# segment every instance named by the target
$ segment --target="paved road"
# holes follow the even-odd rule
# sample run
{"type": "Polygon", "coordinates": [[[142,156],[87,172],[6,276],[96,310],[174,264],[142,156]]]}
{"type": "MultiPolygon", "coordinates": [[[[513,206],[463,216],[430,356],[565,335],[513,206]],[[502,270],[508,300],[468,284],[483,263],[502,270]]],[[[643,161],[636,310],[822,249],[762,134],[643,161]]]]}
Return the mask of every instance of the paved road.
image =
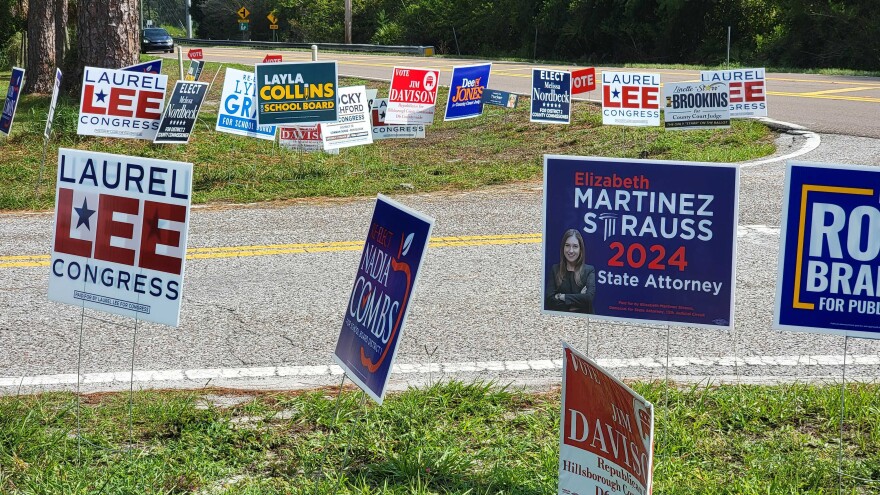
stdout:
{"type": "MultiPolygon", "coordinates": [[[[138,386],[160,387],[213,385],[288,388],[338,383],[339,375],[330,358],[341,323],[373,199],[357,198],[349,200],[297,201],[284,204],[194,209],[181,326],[176,329],[147,324],[138,325],[135,364],[138,386]]],[[[435,216],[437,223],[392,380],[397,388],[443,377],[490,379],[526,385],[559,383],[560,339],[587,350],[621,376],[663,378],[667,359],[667,328],[601,324],[541,315],[539,311],[542,184],[532,183],[463,193],[440,193],[400,196],[399,201],[435,216]]],[[[75,388],[81,324],[83,329],[82,368],[85,390],[128,389],[133,331],[132,322],[46,301],[51,214],[0,214],[0,393],[75,388]]],[[[673,329],[669,333],[670,376],[687,380],[751,380],[832,379],[841,375],[843,340],[837,337],[770,331],[778,238],[783,162],[776,160],[742,164],[735,328],[732,333],[692,329],[673,329]]],[[[799,159],[880,166],[880,139],[821,134],[822,145],[799,159]]],[[[847,376],[871,379],[880,376],[880,342],[858,340],[851,344],[847,376]]],[[[779,140],[780,155],[803,148],[810,136],[788,133],[779,140]]]]}
{"type": "MultiPolygon", "coordinates": [[[[767,73],[767,85],[769,114],[774,119],[799,124],[817,132],[880,138],[880,78],[778,73],[767,73]]],[[[441,83],[448,85],[453,66],[479,63],[476,59],[459,60],[448,58],[436,58],[384,55],[322,53],[318,58],[338,60],[340,75],[389,80],[394,66],[427,67],[441,70],[441,83]]],[[[526,94],[530,94],[532,64],[494,62],[490,82],[492,88],[526,94]]],[[[217,62],[249,64],[261,62],[266,52],[239,48],[204,48],[206,60],[217,62]]],[[[699,79],[699,72],[692,70],[641,70],[660,74],[663,82],[694,81],[699,79]]],[[[310,51],[283,51],[285,61],[311,60],[310,51]]],[[[548,67],[568,69],[572,66],[553,65],[548,67]]],[[[598,91],[588,97],[600,98],[598,91]]]]}

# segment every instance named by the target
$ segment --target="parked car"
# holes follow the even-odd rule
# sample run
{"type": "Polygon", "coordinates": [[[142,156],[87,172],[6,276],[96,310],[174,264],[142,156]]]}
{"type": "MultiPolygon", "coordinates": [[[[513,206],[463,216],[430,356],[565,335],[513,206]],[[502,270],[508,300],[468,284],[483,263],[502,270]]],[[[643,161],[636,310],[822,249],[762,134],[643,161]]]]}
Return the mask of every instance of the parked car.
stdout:
{"type": "Polygon", "coordinates": [[[175,48],[173,39],[165,29],[161,28],[147,28],[143,30],[142,38],[141,53],[146,53],[151,50],[156,51],[160,51],[173,52],[175,48]]]}

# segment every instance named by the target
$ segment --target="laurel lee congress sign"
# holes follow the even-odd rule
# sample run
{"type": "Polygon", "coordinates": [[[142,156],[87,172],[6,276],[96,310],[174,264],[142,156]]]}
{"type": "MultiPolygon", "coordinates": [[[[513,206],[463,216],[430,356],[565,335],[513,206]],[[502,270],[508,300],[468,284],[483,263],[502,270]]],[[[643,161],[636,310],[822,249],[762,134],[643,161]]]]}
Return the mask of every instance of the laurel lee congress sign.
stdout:
{"type": "Polygon", "coordinates": [[[544,311],[555,314],[588,316],[596,318],[718,328],[732,328],[737,214],[738,169],[734,165],[547,155],[545,159],[544,180],[544,311]]]}
{"type": "Polygon", "coordinates": [[[790,162],[787,166],[778,269],[777,291],[774,324],[777,329],[810,331],[876,339],[880,337],[880,172],[874,167],[869,167],[790,162]]]}
{"type": "Polygon", "coordinates": [[[559,495],[647,495],[651,493],[653,454],[654,417],[652,404],[579,352],[564,343],[562,414],[560,428],[559,495]]]}
{"type": "Polygon", "coordinates": [[[80,111],[79,115],[77,133],[83,135],[154,140],[158,127],[163,113],[167,79],[166,75],[89,67],[85,67],[83,76],[80,111]]]}
{"type": "Polygon", "coordinates": [[[366,394],[381,404],[403,329],[433,225],[433,219],[379,194],[349,300],[345,310],[345,316],[334,354],[334,358],[352,380],[359,385],[366,394]]]}
{"type": "Polygon", "coordinates": [[[192,164],[61,148],[59,152],[54,236],[49,277],[49,300],[177,327],[182,296],[192,180],[192,164]]]}

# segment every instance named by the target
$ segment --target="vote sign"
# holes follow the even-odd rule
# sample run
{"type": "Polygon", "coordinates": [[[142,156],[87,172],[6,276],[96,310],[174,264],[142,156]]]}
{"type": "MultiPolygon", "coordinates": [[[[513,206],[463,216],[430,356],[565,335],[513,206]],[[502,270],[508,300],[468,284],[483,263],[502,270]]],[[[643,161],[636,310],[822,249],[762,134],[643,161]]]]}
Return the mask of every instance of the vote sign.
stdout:
{"type": "Polygon", "coordinates": [[[82,84],[81,103],[78,121],[77,134],[84,135],[151,140],[155,137],[164,108],[164,100],[167,84],[167,75],[88,67],[85,67],[82,84]]]}
{"type": "Polygon", "coordinates": [[[738,69],[714,71],[701,71],[701,81],[705,83],[723,82],[727,83],[728,87],[731,118],[767,117],[768,113],[766,89],[766,76],[764,68],[751,68],[749,69],[738,69]]]}
{"type": "Polygon", "coordinates": [[[603,125],[644,126],[660,126],[660,78],[659,74],[619,72],[610,72],[604,71],[602,75],[602,101],[603,125]]]}
{"type": "Polygon", "coordinates": [[[385,119],[386,124],[421,124],[428,125],[433,123],[439,78],[439,71],[427,69],[407,68],[394,67],[385,119]]]}
{"type": "Polygon", "coordinates": [[[382,403],[390,373],[404,326],[434,221],[433,219],[379,194],[349,301],[346,306],[343,324],[333,357],[352,380],[377,402],[382,403]]]}
{"type": "Polygon", "coordinates": [[[596,74],[594,66],[587,68],[572,71],[572,94],[581,94],[595,90],[597,86],[596,81],[596,74]]]}
{"type": "Polygon", "coordinates": [[[59,152],[54,233],[49,276],[49,300],[178,327],[183,285],[192,182],[192,164],[61,148],[59,152]]]}
{"type": "Polygon", "coordinates": [[[12,71],[10,82],[7,92],[2,113],[0,116],[0,132],[8,136],[10,133],[21,91],[21,88],[24,82],[25,69],[15,67],[12,71]]]}
{"type": "Polygon", "coordinates": [[[807,331],[876,339],[880,338],[880,219],[880,173],[874,167],[796,162],[787,162],[774,317],[774,327],[778,329],[807,331]]]}
{"type": "Polygon", "coordinates": [[[228,68],[226,70],[215,131],[269,140],[274,140],[276,132],[276,126],[258,126],[256,118],[257,109],[256,100],[256,82],[254,73],[228,68]]]}
{"type": "Polygon", "coordinates": [[[199,48],[191,48],[190,50],[189,48],[187,55],[190,60],[203,60],[203,49],[199,48]]]}

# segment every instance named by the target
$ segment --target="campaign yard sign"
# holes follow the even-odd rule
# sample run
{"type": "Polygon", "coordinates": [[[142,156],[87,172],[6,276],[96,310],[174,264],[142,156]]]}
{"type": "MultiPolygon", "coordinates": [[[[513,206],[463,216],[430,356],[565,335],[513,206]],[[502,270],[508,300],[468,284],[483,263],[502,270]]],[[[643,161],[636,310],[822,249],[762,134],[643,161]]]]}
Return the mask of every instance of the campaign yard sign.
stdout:
{"type": "Polygon", "coordinates": [[[597,86],[596,83],[596,76],[595,67],[591,67],[587,68],[572,71],[572,94],[583,94],[595,90],[597,86]]]}
{"type": "Polygon", "coordinates": [[[190,61],[191,60],[203,60],[203,49],[199,48],[191,48],[190,50],[189,48],[187,55],[190,61]]]}
{"type": "Polygon", "coordinates": [[[768,113],[766,89],[766,76],[764,68],[751,68],[747,69],[737,69],[713,71],[701,71],[701,81],[705,83],[723,82],[728,84],[731,118],[767,117],[768,113]]]}
{"type": "Polygon", "coordinates": [[[439,78],[439,71],[426,69],[394,67],[393,74],[389,91],[388,106],[386,110],[385,122],[389,124],[420,124],[429,125],[433,123],[439,78]]]}
{"type": "MultiPolygon", "coordinates": [[[[299,126],[279,127],[279,146],[289,150],[301,152],[308,152],[325,151],[323,139],[321,137],[323,124],[315,124],[299,126]]],[[[331,154],[338,154],[338,149],[326,150],[331,154]]]]}
{"type": "Polygon", "coordinates": [[[563,343],[562,415],[560,422],[559,495],[649,495],[652,490],[654,428],[654,409],[652,404],[594,362],[567,344],[563,343]]]}
{"type": "Polygon", "coordinates": [[[550,314],[587,317],[599,319],[724,329],[732,328],[739,172],[736,165],[547,155],[544,160],[543,311],[550,314]]]}
{"type": "Polygon", "coordinates": [[[54,233],[49,278],[49,300],[177,327],[182,296],[192,183],[192,164],[187,163],[60,148],[59,152],[54,233]]]}
{"type": "Polygon", "coordinates": [[[337,98],[338,82],[336,61],[327,62],[297,62],[256,64],[255,71],[257,82],[257,120],[260,125],[310,124],[315,123],[334,122],[338,119],[337,98]]]}
{"type": "Polygon", "coordinates": [[[192,59],[189,66],[187,73],[185,76],[185,81],[198,81],[202,72],[204,66],[204,62],[196,59],[192,59]]]}
{"type": "Polygon", "coordinates": [[[665,83],[664,88],[664,120],[665,128],[671,130],[682,130],[726,128],[730,126],[730,116],[727,84],[722,82],[710,83],[665,83]]]}
{"type": "Polygon", "coordinates": [[[603,125],[640,126],[660,126],[660,78],[659,74],[602,71],[603,97],[602,102],[603,125]]]}
{"type": "Polygon", "coordinates": [[[343,324],[333,357],[347,374],[372,399],[381,404],[403,329],[433,225],[433,219],[379,194],[377,199],[349,302],[346,306],[343,324]]]}
{"type": "Polygon", "coordinates": [[[256,98],[256,81],[254,73],[228,68],[225,75],[215,131],[269,140],[274,140],[276,132],[276,126],[258,126],[256,118],[257,109],[256,98]]]}
{"type": "Polygon", "coordinates": [[[24,82],[25,69],[14,67],[12,71],[10,81],[7,92],[2,113],[0,116],[0,131],[7,136],[10,134],[12,125],[20,96],[22,86],[24,82]]]}
{"type": "Polygon", "coordinates": [[[543,69],[532,69],[532,92],[530,122],[565,124],[570,123],[571,109],[571,73],[566,71],[543,69]]]}
{"type": "Polygon", "coordinates": [[[62,79],[62,72],[56,68],[56,73],[53,88],[53,92],[47,117],[46,124],[44,130],[44,136],[47,140],[50,137],[54,118],[54,115],[60,90],[62,79]]]}
{"type": "Polygon", "coordinates": [[[875,167],[826,164],[791,161],[786,164],[786,171],[774,317],[774,329],[835,334],[856,337],[880,339],[880,215],[880,173],[875,167]]]}
{"type": "Polygon", "coordinates": [[[402,125],[388,124],[385,120],[388,104],[388,98],[373,98],[371,108],[372,132],[373,140],[384,139],[394,139],[425,138],[425,125],[421,124],[402,125]]]}
{"type": "Polygon", "coordinates": [[[283,56],[280,54],[267,54],[264,58],[262,62],[263,63],[279,63],[283,62],[283,56]]]}
{"type": "Polygon", "coordinates": [[[135,72],[140,72],[157,74],[161,74],[162,62],[163,59],[158,59],[156,60],[150,61],[126,67],[125,67],[120,70],[135,72]]]}
{"type": "Polygon", "coordinates": [[[483,94],[483,103],[487,105],[499,106],[512,109],[517,107],[518,95],[516,94],[498,90],[486,89],[483,94]]]}
{"type": "Polygon", "coordinates": [[[449,94],[444,119],[446,121],[477,117],[483,113],[483,93],[488,84],[491,68],[491,63],[456,67],[453,68],[449,94]]]}
{"type": "Polygon", "coordinates": [[[155,137],[163,111],[167,80],[167,75],[145,73],[90,67],[84,69],[77,133],[83,135],[151,140],[155,137]]]}
{"type": "Polygon", "coordinates": [[[338,121],[321,125],[321,135],[325,149],[337,149],[373,143],[370,109],[365,86],[341,87],[338,94],[338,121]]]}
{"type": "Polygon", "coordinates": [[[177,81],[168,102],[153,143],[182,144],[188,143],[193,129],[195,125],[200,108],[208,91],[209,83],[205,82],[197,82],[177,81]]]}

